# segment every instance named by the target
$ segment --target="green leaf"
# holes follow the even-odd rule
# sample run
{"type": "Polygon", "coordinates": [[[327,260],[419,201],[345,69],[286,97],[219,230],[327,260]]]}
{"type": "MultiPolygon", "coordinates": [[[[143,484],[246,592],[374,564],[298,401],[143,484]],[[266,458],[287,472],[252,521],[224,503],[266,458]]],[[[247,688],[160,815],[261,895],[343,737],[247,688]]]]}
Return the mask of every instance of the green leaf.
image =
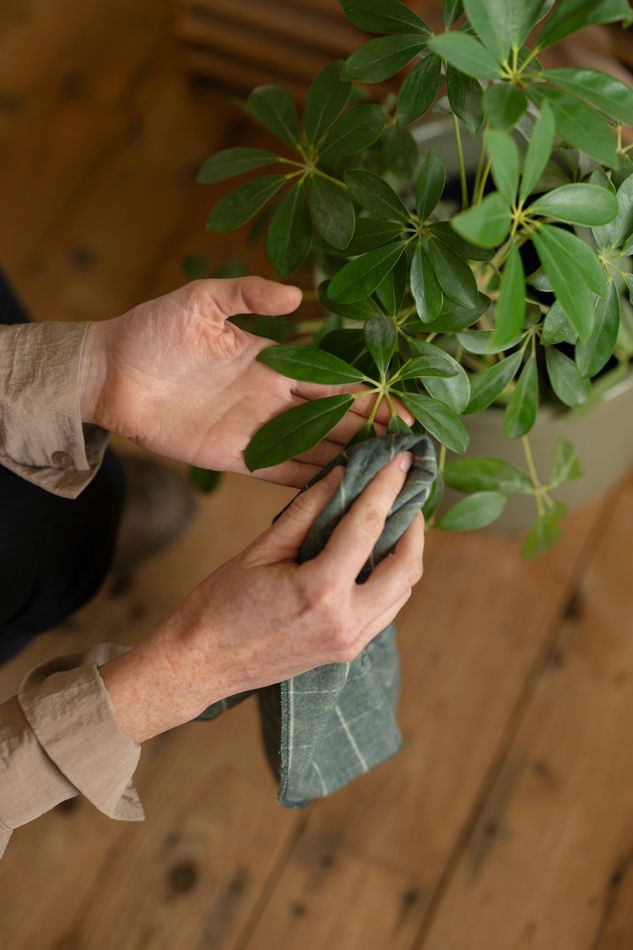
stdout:
{"type": "Polygon", "coordinates": [[[189,466],[189,479],[196,488],[204,493],[210,493],[216,490],[219,486],[222,477],[222,473],[214,470],[208,470],[195,466],[189,466]]]}
{"type": "Polygon", "coordinates": [[[210,184],[220,182],[249,171],[275,163],[279,161],[279,157],[274,153],[264,149],[236,147],[222,150],[204,161],[195,181],[200,184],[210,184]]]}
{"type": "Polygon", "coordinates": [[[468,405],[464,411],[465,415],[478,412],[488,407],[501,395],[518,371],[522,358],[521,352],[517,352],[495,364],[488,369],[472,378],[471,383],[471,397],[468,405]]]}
{"type": "Polygon", "coordinates": [[[398,372],[398,380],[423,379],[431,377],[449,378],[457,374],[454,367],[446,358],[445,352],[438,347],[433,347],[438,352],[433,354],[429,351],[426,355],[410,358],[398,372]]]}
{"type": "Polygon", "coordinates": [[[606,289],[606,274],[603,266],[594,252],[581,238],[571,232],[555,226],[543,224],[540,229],[541,238],[552,248],[556,249],[561,261],[566,260],[568,269],[576,272],[578,280],[587,285],[593,293],[602,296],[606,289]]]}
{"type": "Polygon", "coordinates": [[[368,32],[385,33],[417,33],[426,34],[431,32],[425,22],[399,0],[340,0],[341,6],[346,16],[359,28],[368,32]]]}
{"type": "Polygon", "coordinates": [[[310,250],[312,233],[310,216],[302,186],[297,184],[289,190],[273,215],[268,232],[267,247],[268,257],[280,275],[285,276],[298,269],[305,260],[310,250]]]}
{"type": "Polygon", "coordinates": [[[533,490],[533,485],[528,475],[513,465],[503,460],[488,456],[470,456],[462,459],[451,459],[446,462],[444,472],[446,484],[458,491],[468,493],[483,491],[498,491],[506,495],[530,495],[533,490]]]}
{"type": "Polygon", "coordinates": [[[527,106],[527,101],[523,91],[506,82],[489,86],[484,92],[482,102],[484,112],[493,128],[504,129],[512,128],[523,114],[527,106]]]}
{"type": "Polygon", "coordinates": [[[596,302],[594,317],[594,326],[590,338],[584,343],[578,343],[575,354],[575,358],[579,373],[584,377],[593,377],[604,367],[613,354],[616,345],[620,324],[620,305],[618,293],[615,284],[611,282],[604,297],[596,302]]]}
{"type": "Polygon", "coordinates": [[[511,220],[511,213],[509,205],[500,194],[495,192],[486,196],[480,203],[456,215],[452,220],[452,225],[459,235],[474,244],[489,248],[495,248],[503,242],[510,228],[511,220]]]}
{"type": "Polygon", "coordinates": [[[277,372],[292,379],[329,385],[340,385],[361,382],[364,377],[360,371],[332,354],[305,346],[285,344],[268,348],[258,353],[257,360],[269,366],[277,372]]]}
{"type": "Polygon", "coordinates": [[[284,175],[267,175],[249,182],[224,197],[215,206],[208,217],[207,229],[219,231],[229,231],[237,228],[254,216],[284,184],[286,180],[284,175]]]}
{"type": "Polygon", "coordinates": [[[463,11],[463,4],[462,0],[443,0],[443,13],[444,23],[447,30],[451,27],[461,14],[463,11]]]}
{"type": "Polygon", "coordinates": [[[486,134],[486,146],[491,162],[492,175],[499,192],[508,204],[513,204],[517,192],[519,180],[519,153],[516,143],[509,133],[501,130],[489,130],[486,134]]]}
{"type": "Polygon", "coordinates": [[[591,103],[602,112],[623,123],[633,126],[633,90],[619,79],[598,70],[563,67],[546,70],[543,75],[548,81],[562,89],[591,103]]]}
{"type": "Polygon", "coordinates": [[[513,44],[520,49],[534,26],[540,20],[546,15],[554,4],[555,0],[523,0],[518,5],[515,17],[515,31],[513,37],[513,44]]]}
{"type": "Polygon", "coordinates": [[[595,110],[587,106],[576,98],[551,86],[539,86],[531,85],[530,95],[539,105],[546,101],[550,104],[554,113],[558,133],[568,144],[609,167],[615,168],[618,162],[614,138],[606,119],[595,110]]]}
{"type": "Polygon", "coordinates": [[[411,428],[397,415],[391,417],[388,423],[387,430],[388,434],[408,434],[412,432],[411,428]]]}
{"type": "Polygon", "coordinates": [[[275,417],[258,431],[251,440],[245,452],[245,459],[249,472],[274,466],[302,454],[318,443],[337,425],[353,404],[353,398],[348,395],[336,395],[303,403],[275,417]]]}
{"type": "Polygon", "coordinates": [[[614,218],[618,209],[616,198],[611,192],[597,185],[582,183],[572,183],[555,189],[537,198],[529,207],[530,213],[546,215],[568,223],[591,226],[605,224],[614,218]]]}
{"type": "Polygon", "coordinates": [[[329,63],[316,77],[311,85],[307,96],[304,117],[304,126],[308,143],[317,143],[331,127],[348,103],[351,92],[351,82],[340,79],[344,64],[342,60],[329,63]]]}
{"type": "Polygon", "coordinates": [[[496,322],[492,342],[493,347],[507,345],[522,331],[525,315],[525,276],[520,254],[515,243],[511,243],[507,260],[503,270],[496,309],[496,322]]]}
{"type": "Polygon", "coordinates": [[[450,222],[446,221],[435,222],[430,225],[431,237],[439,239],[444,244],[460,256],[468,260],[484,261],[489,260],[494,256],[494,252],[490,249],[485,249],[477,246],[465,240],[453,230],[450,222]]]}
{"type": "Polygon", "coordinates": [[[451,32],[432,36],[428,41],[428,46],[449,64],[467,75],[480,80],[500,78],[501,68],[483,45],[470,35],[460,32],[451,32]]]}
{"type": "Polygon", "coordinates": [[[594,304],[593,296],[585,283],[578,279],[578,273],[575,268],[570,270],[567,254],[562,252],[557,241],[552,239],[548,227],[542,226],[539,231],[532,234],[532,239],[546,274],[550,281],[556,296],[570,321],[578,332],[581,339],[586,341],[592,332],[594,304]]]}
{"type": "Polygon", "coordinates": [[[310,200],[310,209],[314,225],[324,241],[333,247],[339,249],[346,249],[349,245],[355,232],[355,214],[353,204],[345,189],[318,175],[314,175],[309,178],[307,187],[310,200]]]}
{"type": "Polygon", "coordinates": [[[482,106],[482,89],[478,81],[447,64],[446,71],[448,100],[452,111],[461,121],[473,137],[479,133],[484,118],[482,106]]]}
{"type": "MultiPolygon", "coordinates": [[[[477,322],[489,307],[491,302],[490,298],[483,294],[479,294],[476,307],[464,307],[445,297],[441,313],[438,318],[425,324],[425,331],[443,333],[453,333],[464,329],[477,322]]],[[[419,332],[419,327],[415,326],[415,333],[419,332]]]]}
{"type": "Polygon", "coordinates": [[[424,384],[425,388],[430,395],[449,406],[458,414],[463,412],[470,399],[470,384],[468,376],[461,365],[449,354],[429,342],[413,339],[409,339],[409,346],[412,353],[417,356],[426,356],[441,358],[446,367],[452,369],[452,376],[425,379],[424,384]]]}
{"type": "Polygon", "coordinates": [[[451,408],[444,403],[424,395],[406,392],[399,395],[402,401],[412,413],[418,422],[433,436],[441,443],[452,451],[462,454],[468,448],[469,438],[468,431],[459,417],[451,408]]]}
{"type": "Polygon", "coordinates": [[[618,209],[615,218],[609,223],[598,228],[593,229],[592,233],[599,247],[619,247],[633,231],[633,175],[630,175],[619,187],[616,194],[616,200],[618,209]]]}
{"type": "Polygon", "coordinates": [[[464,7],[469,20],[486,48],[497,63],[503,63],[507,56],[511,46],[514,32],[513,25],[515,3],[504,0],[464,0],[464,7]]]}
{"type": "Polygon", "coordinates": [[[399,125],[406,126],[417,120],[427,113],[435,101],[440,84],[441,70],[441,61],[436,55],[429,55],[412,70],[404,79],[399,94],[397,112],[397,120],[399,125]]]}
{"type": "Polygon", "coordinates": [[[325,334],[319,342],[319,349],[323,350],[339,357],[346,362],[356,361],[366,352],[364,342],[364,334],[362,329],[335,329],[325,334]]]}
{"type": "Polygon", "coordinates": [[[406,180],[408,186],[417,167],[419,157],[419,149],[416,141],[408,129],[400,127],[389,127],[385,132],[382,143],[386,170],[395,174],[398,178],[406,180]]]}
{"type": "Polygon", "coordinates": [[[371,318],[366,322],[364,330],[366,346],[381,374],[386,372],[394,352],[397,339],[397,332],[394,323],[385,316],[380,315],[371,318]]]}
{"type": "Polygon", "coordinates": [[[431,262],[422,244],[418,242],[411,262],[410,281],[410,287],[418,315],[424,323],[438,316],[442,308],[443,300],[443,292],[437,281],[431,262]]]}
{"type": "Polygon", "coordinates": [[[428,252],[438,283],[446,295],[458,303],[466,307],[474,307],[478,299],[478,292],[474,275],[468,263],[447,247],[436,241],[431,241],[428,245],[428,252]]]}
{"type": "Polygon", "coordinates": [[[468,352],[484,355],[495,354],[505,351],[512,347],[521,341],[523,334],[521,333],[511,340],[500,344],[493,344],[493,331],[485,330],[474,330],[470,331],[457,333],[457,339],[460,345],[468,352]]]}
{"type": "Polygon", "coordinates": [[[426,155],[419,174],[416,186],[416,204],[418,213],[421,220],[425,221],[440,201],[445,185],[445,170],[439,155],[433,149],[429,149],[426,155]]]}
{"type": "Polygon", "coordinates": [[[385,220],[361,217],[356,219],[356,225],[353,239],[347,249],[348,255],[353,256],[369,251],[393,242],[403,234],[403,225],[385,220]]]}
{"type": "Polygon", "coordinates": [[[346,303],[352,303],[370,295],[393,268],[404,251],[404,242],[399,242],[379,248],[346,264],[334,277],[329,286],[329,296],[335,301],[346,303]]]}
{"type": "MultiPolygon", "coordinates": [[[[453,357],[440,347],[422,340],[412,339],[410,342],[410,348],[413,355],[411,362],[419,359],[425,361],[430,365],[432,365],[443,368],[443,372],[439,374],[427,374],[446,379],[451,379],[460,376],[463,370],[453,357]]],[[[403,375],[402,378],[410,378],[403,375]]],[[[461,411],[461,408],[455,411],[461,411]]]]}
{"type": "Polygon", "coordinates": [[[297,145],[299,138],[299,128],[295,105],[291,95],[287,90],[273,85],[256,87],[251,93],[247,101],[246,108],[247,112],[256,119],[273,134],[292,147],[297,145]]]}
{"type": "Polygon", "coordinates": [[[437,525],[441,530],[456,531],[476,530],[490,525],[500,517],[507,503],[507,497],[497,492],[480,492],[469,496],[459,501],[442,516],[437,525]]]}
{"type": "Polygon", "coordinates": [[[548,508],[543,515],[539,515],[529,531],[522,548],[522,556],[527,559],[532,559],[550,549],[559,539],[561,531],[561,521],[567,510],[564,504],[557,502],[552,508],[548,508]]]}
{"type": "Polygon", "coordinates": [[[572,480],[582,476],[583,472],[582,465],[578,456],[572,444],[564,438],[559,437],[555,446],[552,470],[549,482],[551,487],[557,487],[572,480]]]}
{"type": "Polygon", "coordinates": [[[554,114],[548,103],[544,101],[541,106],[540,113],[531,134],[526,153],[519,195],[520,202],[524,202],[528,196],[533,190],[540,178],[546,166],[553,147],[556,132],[554,114]]]}
{"type": "Polygon", "coordinates": [[[545,318],[541,334],[540,342],[544,345],[554,345],[563,342],[573,345],[577,343],[578,337],[577,330],[571,324],[562,306],[558,300],[555,300],[545,318]]]}
{"type": "Polygon", "coordinates": [[[546,347],[545,352],[547,372],[553,389],[560,400],[568,406],[573,407],[581,405],[587,400],[590,390],[590,384],[588,380],[581,376],[575,363],[568,357],[555,347],[546,347]]]}
{"type": "Polygon", "coordinates": [[[345,173],[345,181],[353,199],[377,217],[382,219],[399,221],[404,223],[409,221],[409,212],[400,198],[384,180],[374,173],[363,170],[352,170],[345,173]]]}
{"type": "Polygon", "coordinates": [[[383,108],[377,104],[364,103],[342,116],[340,120],[329,130],[320,153],[320,159],[325,160],[337,159],[358,153],[368,148],[378,139],[384,130],[385,116],[383,108]]]}
{"type": "Polygon", "coordinates": [[[506,438],[513,439],[523,436],[531,429],[536,420],[539,400],[538,377],[535,357],[531,356],[527,361],[519,377],[516,387],[509,400],[504,415],[504,433],[506,438]]]}
{"type": "Polygon", "coordinates": [[[380,308],[373,298],[369,296],[351,304],[344,304],[330,299],[328,291],[330,280],[322,282],[319,286],[319,301],[326,309],[332,312],[351,319],[364,320],[381,313],[380,308]]]}
{"type": "Polygon", "coordinates": [[[426,40],[419,35],[395,35],[372,40],[355,51],[347,60],[343,73],[345,79],[371,83],[384,81],[397,73],[416,55],[426,46],[426,40]]]}
{"type": "Polygon", "coordinates": [[[624,20],[630,22],[631,10],[628,0],[571,0],[561,0],[537,38],[538,49],[543,49],[561,40],[567,36],[587,26],[624,20]]]}
{"type": "Polygon", "coordinates": [[[375,293],[385,313],[390,316],[394,317],[399,313],[406,290],[407,276],[407,263],[404,254],[399,260],[396,265],[377,287],[375,293]]]}

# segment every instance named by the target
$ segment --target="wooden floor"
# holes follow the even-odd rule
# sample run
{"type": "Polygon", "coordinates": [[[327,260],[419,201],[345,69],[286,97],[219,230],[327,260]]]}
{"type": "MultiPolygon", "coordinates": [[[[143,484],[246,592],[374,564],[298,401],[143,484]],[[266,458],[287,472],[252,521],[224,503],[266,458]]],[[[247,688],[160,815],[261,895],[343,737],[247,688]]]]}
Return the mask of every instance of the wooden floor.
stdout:
{"type": "MultiPolygon", "coordinates": [[[[248,703],[213,724],[191,724],[146,745],[136,778],[148,820],[139,826],[110,821],[79,799],[16,832],[0,868],[0,947],[4,950],[273,950],[631,950],[633,943],[633,623],[631,615],[631,539],[633,535],[633,479],[617,491],[568,519],[564,540],[554,552],[530,566],[520,561],[516,542],[504,538],[433,535],[427,541],[426,575],[400,620],[404,683],[400,715],[406,750],[396,759],[329,799],[304,811],[281,810],[260,749],[255,711],[248,703]]],[[[0,257],[38,319],[100,319],[178,284],[183,253],[209,250],[219,258],[242,248],[242,234],[218,241],[203,231],[210,195],[191,183],[198,162],[221,143],[244,141],[243,119],[223,96],[188,86],[170,49],[166,11],[158,0],[2,0],[0,15],[0,257]]],[[[12,694],[23,671],[45,657],[103,639],[129,643],[140,638],[173,609],[191,586],[265,528],[287,496],[286,491],[235,476],[202,503],[188,536],[140,569],[127,593],[109,587],[65,628],[47,635],[0,672],[0,698],[12,694]]]]}

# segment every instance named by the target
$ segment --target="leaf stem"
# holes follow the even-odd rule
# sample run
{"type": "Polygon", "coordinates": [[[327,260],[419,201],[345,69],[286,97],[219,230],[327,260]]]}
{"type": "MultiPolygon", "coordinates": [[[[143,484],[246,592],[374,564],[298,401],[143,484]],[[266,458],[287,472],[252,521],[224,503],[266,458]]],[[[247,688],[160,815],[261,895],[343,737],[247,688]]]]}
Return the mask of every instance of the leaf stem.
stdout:
{"type": "Polygon", "coordinates": [[[344,190],[347,190],[347,187],[344,182],[340,181],[319,169],[318,167],[314,166],[313,169],[313,173],[333,183],[344,190]]]}
{"type": "Polygon", "coordinates": [[[523,449],[529,474],[534,488],[534,493],[538,514],[542,515],[545,510],[542,495],[543,488],[539,480],[529,440],[527,435],[522,435],[521,440],[523,449]]]}
{"type": "Polygon", "coordinates": [[[462,207],[465,210],[468,206],[468,194],[465,165],[459,121],[454,113],[453,120],[455,133],[457,153],[458,157],[461,189],[462,207]]]}

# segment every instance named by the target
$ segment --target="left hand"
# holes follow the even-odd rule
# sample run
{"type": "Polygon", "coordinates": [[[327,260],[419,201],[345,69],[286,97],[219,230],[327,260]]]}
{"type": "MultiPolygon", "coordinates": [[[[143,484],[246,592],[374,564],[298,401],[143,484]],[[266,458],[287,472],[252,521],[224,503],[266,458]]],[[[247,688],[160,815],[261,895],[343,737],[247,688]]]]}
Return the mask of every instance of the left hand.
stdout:
{"type": "MultiPolygon", "coordinates": [[[[309,399],[362,389],[358,386],[326,386],[291,381],[255,359],[258,353],[272,342],[245,332],[226,319],[231,315],[251,313],[279,315],[294,311],[302,301],[300,289],[254,277],[196,281],[156,300],[144,303],[115,319],[90,324],[82,359],[81,402],[82,419],[124,436],[158,454],[206,468],[248,474],[243,453],[254,433],[272,417],[309,399]]],[[[258,478],[300,488],[334,457],[366,421],[376,397],[356,398],[351,409],[324,441],[296,459],[257,472],[258,478]]],[[[376,417],[378,431],[383,431],[390,414],[384,402],[376,417]]],[[[397,408],[407,423],[413,418],[402,405],[397,408]]]]}

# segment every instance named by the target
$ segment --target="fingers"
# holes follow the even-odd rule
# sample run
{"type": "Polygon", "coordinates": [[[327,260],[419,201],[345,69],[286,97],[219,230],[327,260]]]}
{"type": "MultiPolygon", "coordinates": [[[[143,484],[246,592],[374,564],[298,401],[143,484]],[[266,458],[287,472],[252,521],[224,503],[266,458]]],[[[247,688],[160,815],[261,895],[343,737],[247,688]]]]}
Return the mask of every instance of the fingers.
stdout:
{"type": "Polygon", "coordinates": [[[412,460],[410,453],[398,453],[394,459],[377,474],[353,504],[349,512],[341,519],[320,555],[315,560],[315,565],[329,576],[353,583],[369,557],[382,532],[387,515],[403,484],[412,460]]]}
{"type": "Polygon", "coordinates": [[[420,513],[399,540],[391,554],[382,560],[372,573],[366,583],[355,588],[353,595],[357,602],[357,609],[370,620],[380,608],[400,601],[403,596],[408,597],[412,588],[422,576],[422,562],[424,546],[424,519],[420,513]]]}
{"type": "Polygon", "coordinates": [[[302,298],[302,291],[297,287],[267,280],[256,276],[226,279],[212,279],[201,281],[202,289],[208,293],[209,305],[220,311],[225,318],[239,314],[256,313],[266,315],[280,315],[289,313],[298,308],[302,298]]]}
{"type": "Polygon", "coordinates": [[[269,552],[274,551],[275,559],[294,559],[301,544],[304,540],[313,521],[334,494],[342,479],[342,469],[340,465],[309,489],[297,496],[283,514],[259,540],[258,547],[263,547],[269,552]]]}

